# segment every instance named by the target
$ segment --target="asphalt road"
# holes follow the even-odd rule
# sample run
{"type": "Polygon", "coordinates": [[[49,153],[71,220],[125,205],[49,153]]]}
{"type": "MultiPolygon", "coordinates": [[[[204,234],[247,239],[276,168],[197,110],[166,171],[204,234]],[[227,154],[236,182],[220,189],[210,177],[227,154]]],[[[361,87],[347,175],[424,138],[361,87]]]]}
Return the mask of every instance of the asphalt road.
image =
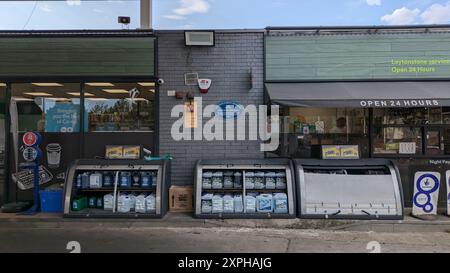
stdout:
{"type": "Polygon", "coordinates": [[[98,252],[102,253],[119,252],[143,252],[147,253],[158,252],[166,253],[177,252],[186,252],[190,253],[203,252],[211,253],[270,252],[282,253],[289,252],[367,252],[373,250],[383,252],[450,252],[450,233],[386,233],[364,232],[345,232],[305,230],[211,228],[123,228],[84,227],[84,228],[0,228],[0,252],[59,252],[66,253],[70,251],[72,245],[79,246],[81,252],[98,252]]]}

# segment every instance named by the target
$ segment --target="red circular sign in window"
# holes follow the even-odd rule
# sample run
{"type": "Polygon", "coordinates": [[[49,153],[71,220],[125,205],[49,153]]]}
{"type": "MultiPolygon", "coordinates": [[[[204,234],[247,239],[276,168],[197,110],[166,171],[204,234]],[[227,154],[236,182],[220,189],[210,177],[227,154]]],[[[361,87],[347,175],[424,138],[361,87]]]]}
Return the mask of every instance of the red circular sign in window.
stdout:
{"type": "Polygon", "coordinates": [[[23,138],[23,142],[25,145],[30,147],[36,145],[37,141],[38,141],[38,137],[35,133],[31,132],[28,132],[24,134],[23,138]]]}

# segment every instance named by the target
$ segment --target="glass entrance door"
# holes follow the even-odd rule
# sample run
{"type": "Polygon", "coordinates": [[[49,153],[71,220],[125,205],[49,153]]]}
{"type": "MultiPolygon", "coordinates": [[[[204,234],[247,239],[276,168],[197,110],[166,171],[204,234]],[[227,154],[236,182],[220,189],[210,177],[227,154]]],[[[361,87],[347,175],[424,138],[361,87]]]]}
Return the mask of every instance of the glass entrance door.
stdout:
{"type": "Polygon", "coordinates": [[[14,196],[14,200],[20,201],[33,200],[33,178],[20,168],[21,163],[25,162],[22,155],[22,138],[25,132],[39,132],[42,137],[40,148],[42,152],[42,158],[40,162],[40,175],[46,177],[43,181],[43,188],[56,184],[64,184],[65,174],[68,166],[75,160],[81,157],[81,149],[80,140],[81,124],[80,83],[51,82],[45,83],[11,83],[11,99],[10,108],[12,138],[10,151],[14,158],[11,162],[11,176],[14,183],[10,189],[9,195],[14,196]]]}
{"type": "Polygon", "coordinates": [[[443,155],[444,155],[445,151],[444,138],[444,132],[442,128],[427,128],[425,134],[426,140],[425,144],[426,146],[426,155],[434,156],[443,155]]]}

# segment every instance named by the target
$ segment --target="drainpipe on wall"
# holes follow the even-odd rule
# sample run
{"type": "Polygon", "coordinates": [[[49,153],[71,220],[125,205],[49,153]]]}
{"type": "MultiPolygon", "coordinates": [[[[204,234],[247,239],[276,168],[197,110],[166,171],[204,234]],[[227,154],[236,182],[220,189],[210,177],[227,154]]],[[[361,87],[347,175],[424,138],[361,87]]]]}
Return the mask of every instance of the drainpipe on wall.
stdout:
{"type": "Polygon", "coordinates": [[[140,0],[140,26],[141,24],[140,28],[143,29],[152,29],[152,0],[140,0]]]}

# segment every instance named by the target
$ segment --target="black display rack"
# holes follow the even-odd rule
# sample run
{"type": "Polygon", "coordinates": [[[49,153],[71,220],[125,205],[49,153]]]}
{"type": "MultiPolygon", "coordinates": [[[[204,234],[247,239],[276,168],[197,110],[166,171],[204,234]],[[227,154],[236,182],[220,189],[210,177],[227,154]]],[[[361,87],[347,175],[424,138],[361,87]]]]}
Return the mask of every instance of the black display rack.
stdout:
{"type": "Polygon", "coordinates": [[[76,218],[161,218],[168,212],[168,191],[170,180],[170,161],[166,160],[153,161],[137,160],[108,160],[82,159],[74,162],[68,170],[66,176],[66,180],[64,192],[64,216],[76,218]],[[150,196],[154,197],[154,205],[148,210],[143,210],[137,211],[133,208],[125,212],[119,210],[120,195],[127,196],[150,196]],[[88,177],[94,174],[101,174],[100,184],[93,188],[92,186],[78,180],[84,175],[88,177]],[[129,186],[122,186],[120,179],[124,173],[131,174],[129,186]],[[108,204],[112,204],[112,209],[105,209],[105,196],[114,196],[108,204]],[[94,200],[103,199],[92,207],[89,203],[91,197],[94,200]],[[146,185],[143,186],[144,175],[147,175],[146,185]],[[85,206],[79,204],[88,202],[85,206]],[[106,178],[108,175],[108,183],[106,184],[106,178]],[[133,173],[137,179],[134,180],[133,173]],[[136,183],[140,185],[132,185],[136,183]]]}
{"type": "MultiPolygon", "coordinates": [[[[236,160],[201,160],[197,162],[195,170],[195,217],[206,219],[256,219],[260,218],[265,219],[272,219],[296,218],[296,207],[294,184],[294,175],[293,166],[290,159],[238,159],[236,160]],[[209,209],[210,204],[213,208],[213,201],[208,199],[211,195],[224,197],[228,195],[228,202],[231,203],[230,197],[233,196],[239,200],[239,196],[242,196],[242,209],[237,209],[236,203],[233,204],[233,211],[229,208],[227,212],[224,207],[222,211],[219,210],[209,209]],[[255,188],[254,184],[255,180],[247,176],[250,174],[255,175],[255,173],[263,174],[272,177],[270,188],[266,185],[266,176],[263,181],[263,186],[255,188]],[[262,211],[258,210],[259,201],[258,196],[264,196],[270,198],[264,201],[273,208],[262,211]],[[218,174],[222,173],[222,187],[219,182],[214,185],[211,176],[211,187],[210,188],[208,177],[213,174],[216,173],[216,181],[220,181],[218,174]],[[253,205],[247,207],[247,196],[255,197],[255,210],[253,210],[253,205]],[[283,200],[278,200],[276,196],[281,195],[287,198],[283,200]],[[231,185],[231,173],[233,173],[233,185],[231,185]],[[283,181],[285,182],[277,185],[277,181],[283,181]],[[285,208],[281,210],[274,208],[285,208]],[[277,175],[281,179],[277,180],[277,175]],[[250,183],[254,186],[249,187],[250,183]],[[271,183],[275,181],[275,185],[271,183]]],[[[222,200],[222,204],[226,204],[223,198],[222,200]]],[[[215,207],[220,209],[220,205],[215,207]]]]}

